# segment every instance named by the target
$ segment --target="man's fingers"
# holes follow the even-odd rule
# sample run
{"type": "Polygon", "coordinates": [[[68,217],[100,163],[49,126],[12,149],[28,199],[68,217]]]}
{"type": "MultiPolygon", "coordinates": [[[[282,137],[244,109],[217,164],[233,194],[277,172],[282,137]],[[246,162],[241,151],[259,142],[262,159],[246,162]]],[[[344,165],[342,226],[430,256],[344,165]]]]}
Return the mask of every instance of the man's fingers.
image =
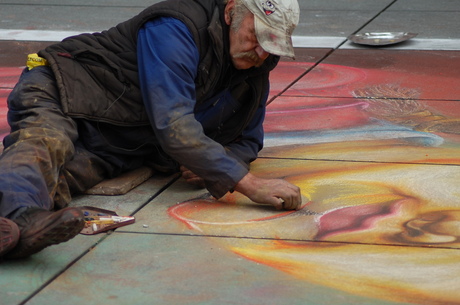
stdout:
{"type": "Polygon", "coordinates": [[[181,171],[182,177],[187,180],[190,179],[198,178],[198,176],[191,171],[186,168],[183,166],[182,165],[180,169],[181,171]]]}
{"type": "Polygon", "coordinates": [[[190,171],[186,171],[182,172],[182,177],[187,180],[190,179],[196,178],[197,176],[190,171]]]}
{"type": "Polygon", "coordinates": [[[196,186],[200,188],[205,188],[205,183],[203,179],[195,174],[191,171],[186,168],[187,167],[181,166],[180,169],[182,178],[185,179],[188,184],[196,186]]]}
{"type": "Polygon", "coordinates": [[[281,203],[280,205],[282,209],[290,210],[297,209],[301,206],[302,200],[301,195],[300,188],[294,185],[290,184],[288,184],[288,188],[289,192],[283,196],[280,196],[279,199],[281,203]]]}
{"type": "Polygon", "coordinates": [[[277,210],[281,210],[284,209],[284,203],[285,203],[283,199],[281,198],[275,198],[276,200],[277,201],[272,204],[277,210]]]}
{"type": "Polygon", "coordinates": [[[279,209],[292,210],[297,208],[297,203],[291,198],[287,198],[287,200],[285,200],[282,198],[278,198],[279,202],[280,202],[279,207],[279,209]]]}
{"type": "Polygon", "coordinates": [[[273,206],[277,209],[298,209],[301,204],[301,195],[300,188],[282,179],[266,179],[258,178],[250,173],[249,173],[241,179],[235,187],[235,190],[245,195],[250,199],[255,202],[263,204],[269,204],[273,206]]]}
{"type": "Polygon", "coordinates": [[[185,179],[188,184],[196,186],[200,188],[205,188],[205,183],[203,179],[195,175],[194,177],[188,178],[185,179]]]}

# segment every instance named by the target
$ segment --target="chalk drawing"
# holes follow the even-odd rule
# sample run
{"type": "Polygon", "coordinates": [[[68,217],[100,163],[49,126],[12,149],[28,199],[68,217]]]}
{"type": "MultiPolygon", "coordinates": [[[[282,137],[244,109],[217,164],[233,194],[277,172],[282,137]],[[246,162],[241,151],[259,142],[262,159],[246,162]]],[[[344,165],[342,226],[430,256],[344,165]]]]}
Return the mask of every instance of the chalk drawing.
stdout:
{"type": "Polygon", "coordinates": [[[191,229],[214,236],[237,236],[257,238],[219,239],[221,246],[252,261],[283,271],[298,279],[355,294],[388,301],[427,304],[448,304],[460,303],[460,252],[460,191],[457,184],[460,179],[460,106],[453,101],[441,102],[425,98],[430,95],[423,91],[424,82],[443,82],[437,75],[425,75],[425,79],[416,86],[412,83],[394,82],[379,83],[370,80],[380,79],[386,71],[323,65],[312,76],[316,80],[302,87],[302,83],[273,102],[267,109],[265,154],[273,159],[259,159],[252,166],[252,170],[263,177],[281,177],[301,187],[304,203],[300,211],[279,211],[252,203],[237,193],[229,194],[220,200],[202,199],[185,202],[171,207],[168,214],[184,223],[191,229]],[[324,98],[325,90],[337,92],[335,98],[324,98]]]}

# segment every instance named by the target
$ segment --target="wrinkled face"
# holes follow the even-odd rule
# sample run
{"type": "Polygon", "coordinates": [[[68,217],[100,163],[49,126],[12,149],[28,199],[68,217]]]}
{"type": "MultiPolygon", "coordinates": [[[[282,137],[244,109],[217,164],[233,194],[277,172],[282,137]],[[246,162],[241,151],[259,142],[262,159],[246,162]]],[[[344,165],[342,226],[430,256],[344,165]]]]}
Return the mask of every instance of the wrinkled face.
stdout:
{"type": "MultiPolygon", "coordinates": [[[[248,69],[252,67],[258,67],[262,65],[264,61],[269,55],[259,44],[256,36],[254,22],[254,14],[248,13],[243,19],[241,24],[238,29],[231,27],[229,35],[230,45],[230,54],[233,64],[236,69],[248,69]]],[[[233,1],[230,1],[227,5],[225,12],[225,20],[227,24],[231,26],[234,21],[232,17],[233,1]]]]}

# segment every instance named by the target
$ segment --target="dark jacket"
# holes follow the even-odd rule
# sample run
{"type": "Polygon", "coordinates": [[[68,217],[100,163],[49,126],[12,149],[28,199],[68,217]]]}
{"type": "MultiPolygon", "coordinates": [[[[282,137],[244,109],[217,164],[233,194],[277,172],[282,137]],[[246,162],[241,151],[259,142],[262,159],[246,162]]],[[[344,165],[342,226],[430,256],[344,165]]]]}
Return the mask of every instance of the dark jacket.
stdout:
{"type": "MultiPolygon", "coordinates": [[[[207,99],[226,88],[232,88],[232,95],[237,98],[243,98],[247,101],[244,105],[245,109],[232,119],[227,121],[225,126],[220,126],[218,134],[211,135],[213,139],[224,146],[238,138],[242,131],[250,121],[261,101],[266,96],[268,89],[268,72],[275,67],[278,57],[270,56],[262,67],[242,71],[229,80],[226,73],[231,64],[228,53],[228,28],[223,19],[224,5],[218,0],[169,0],[151,6],[133,18],[101,33],[84,34],[68,38],[39,52],[39,55],[47,59],[56,77],[64,112],[72,117],[80,118],[122,126],[146,126],[150,125],[142,100],[138,76],[137,59],[137,33],[145,22],[161,16],[177,18],[186,24],[193,36],[200,55],[200,62],[195,82],[197,106],[207,99]]],[[[233,186],[227,183],[214,189],[213,195],[220,197],[233,186]]]]}

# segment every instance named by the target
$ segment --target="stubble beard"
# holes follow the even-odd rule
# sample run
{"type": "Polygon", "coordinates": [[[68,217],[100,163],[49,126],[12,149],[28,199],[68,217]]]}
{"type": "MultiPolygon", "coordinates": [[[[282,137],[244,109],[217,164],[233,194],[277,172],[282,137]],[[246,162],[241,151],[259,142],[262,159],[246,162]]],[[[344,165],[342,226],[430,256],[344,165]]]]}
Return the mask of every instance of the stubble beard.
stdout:
{"type": "Polygon", "coordinates": [[[246,52],[240,52],[234,55],[233,58],[236,59],[241,59],[254,63],[254,67],[259,67],[263,64],[264,60],[259,57],[255,51],[248,51],[246,52]]]}

